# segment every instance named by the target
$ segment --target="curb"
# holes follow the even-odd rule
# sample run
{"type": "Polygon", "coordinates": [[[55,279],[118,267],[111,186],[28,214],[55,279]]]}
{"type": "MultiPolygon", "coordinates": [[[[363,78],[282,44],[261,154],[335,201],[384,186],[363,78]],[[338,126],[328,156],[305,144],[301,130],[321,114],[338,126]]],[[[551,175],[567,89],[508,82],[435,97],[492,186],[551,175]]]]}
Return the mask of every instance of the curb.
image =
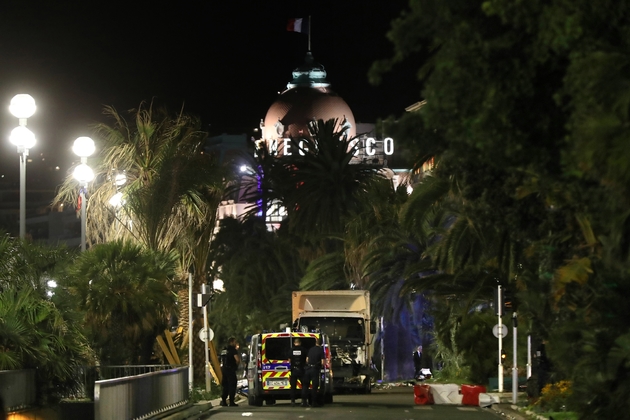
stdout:
{"type": "MultiPolygon", "coordinates": [[[[218,398],[210,401],[203,401],[193,404],[188,404],[178,411],[159,418],[159,420],[196,420],[203,416],[210,415],[213,410],[219,408],[221,399],[218,398]]],[[[236,403],[239,404],[246,402],[248,400],[237,394],[236,403]]]]}
{"type": "Polygon", "coordinates": [[[177,411],[156,418],[162,420],[180,420],[197,419],[206,414],[212,409],[214,405],[212,401],[204,401],[197,403],[193,403],[187,404],[177,411]]]}
{"type": "Polygon", "coordinates": [[[549,420],[549,417],[546,417],[533,412],[522,407],[513,406],[511,407],[521,412],[523,412],[529,416],[532,417],[537,420],[549,420]]]}
{"type": "Polygon", "coordinates": [[[512,404],[493,404],[492,409],[502,416],[510,420],[528,420],[532,419],[539,420],[549,420],[549,418],[526,409],[527,408],[522,407],[512,404]]]}
{"type": "Polygon", "coordinates": [[[500,415],[510,420],[528,420],[527,416],[526,418],[520,411],[518,406],[512,405],[507,406],[503,404],[492,404],[492,409],[500,415]]]}

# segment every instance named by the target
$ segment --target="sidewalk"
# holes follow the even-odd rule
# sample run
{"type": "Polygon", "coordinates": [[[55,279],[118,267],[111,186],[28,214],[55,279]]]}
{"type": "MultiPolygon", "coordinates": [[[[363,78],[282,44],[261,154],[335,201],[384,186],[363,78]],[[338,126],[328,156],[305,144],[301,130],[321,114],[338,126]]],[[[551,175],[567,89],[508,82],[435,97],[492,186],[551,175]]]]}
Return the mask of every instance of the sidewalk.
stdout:
{"type": "MultiPolygon", "coordinates": [[[[155,419],[164,420],[196,420],[207,415],[214,409],[218,409],[221,400],[219,398],[209,401],[203,401],[196,403],[190,403],[181,407],[175,412],[171,412],[164,415],[155,417],[155,419]]],[[[512,395],[507,393],[490,393],[495,400],[499,400],[501,402],[492,404],[491,409],[498,413],[503,417],[509,420],[528,420],[531,418],[518,407],[511,403],[512,395]]],[[[387,389],[388,392],[409,392],[409,388],[403,386],[387,389]]],[[[237,405],[247,404],[247,398],[241,394],[237,394],[237,405]]],[[[378,392],[381,390],[374,390],[378,392]]]]}
{"type": "Polygon", "coordinates": [[[493,410],[502,416],[509,420],[527,420],[530,418],[522,412],[518,411],[517,407],[511,404],[503,403],[495,404],[491,406],[492,410],[493,410]]]}
{"type": "MultiPolygon", "coordinates": [[[[218,398],[210,401],[203,401],[196,403],[191,403],[181,407],[178,411],[169,413],[163,416],[155,417],[155,419],[164,420],[196,420],[203,416],[208,415],[210,411],[214,408],[220,407],[221,398],[218,398]]],[[[236,404],[243,404],[247,403],[247,398],[237,393],[236,400],[236,404]]]]}
{"type": "Polygon", "coordinates": [[[510,403],[511,404],[494,404],[492,408],[508,419],[519,420],[528,420],[532,419],[541,420],[549,420],[549,416],[538,414],[530,411],[523,407],[519,407],[510,403]]]}

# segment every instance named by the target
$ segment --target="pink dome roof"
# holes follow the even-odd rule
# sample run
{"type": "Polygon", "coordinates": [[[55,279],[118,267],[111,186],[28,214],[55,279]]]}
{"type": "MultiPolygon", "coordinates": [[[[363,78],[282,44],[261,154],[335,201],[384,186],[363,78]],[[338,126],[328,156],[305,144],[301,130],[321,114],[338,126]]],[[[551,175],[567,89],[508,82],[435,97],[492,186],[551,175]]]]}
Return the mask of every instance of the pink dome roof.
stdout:
{"type": "Polygon", "coordinates": [[[312,54],[308,52],[304,64],[293,71],[293,80],[287,85],[288,89],[281,93],[277,100],[270,107],[264,120],[264,128],[263,137],[267,139],[292,137],[293,138],[310,136],[308,128],[309,121],[337,119],[339,130],[345,119],[350,125],[348,136],[353,137],[356,133],[355,121],[352,111],[345,101],[330,89],[323,66],[314,62],[312,54]],[[277,133],[276,125],[279,120],[283,124],[282,134],[277,133]]]}
{"type": "Polygon", "coordinates": [[[282,93],[269,109],[264,120],[266,129],[265,138],[271,138],[277,136],[274,126],[279,119],[284,126],[284,132],[282,137],[300,137],[309,136],[308,125],[313,119],[317,120],[321,119],[325,121],[337,118],[339,128],[345,118],[352,125],[348,133],[352,138],[356,132],[354,116],[350,108],[343,99],[327,88],[295,87],[282,93]]]}

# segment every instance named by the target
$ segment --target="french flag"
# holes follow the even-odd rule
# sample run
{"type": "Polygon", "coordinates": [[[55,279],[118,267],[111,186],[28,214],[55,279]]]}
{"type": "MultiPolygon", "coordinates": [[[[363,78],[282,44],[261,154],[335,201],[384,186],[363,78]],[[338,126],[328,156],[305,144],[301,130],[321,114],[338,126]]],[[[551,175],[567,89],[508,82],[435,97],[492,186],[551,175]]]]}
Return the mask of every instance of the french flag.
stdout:
{"type": "Polygon", "coordinates": [[[294,32],[304,33],[308,33],[308,21],[307,19],[299,18],[291,18],[293,19],[289,19],[287,26],[287,31],[294,32]]]}

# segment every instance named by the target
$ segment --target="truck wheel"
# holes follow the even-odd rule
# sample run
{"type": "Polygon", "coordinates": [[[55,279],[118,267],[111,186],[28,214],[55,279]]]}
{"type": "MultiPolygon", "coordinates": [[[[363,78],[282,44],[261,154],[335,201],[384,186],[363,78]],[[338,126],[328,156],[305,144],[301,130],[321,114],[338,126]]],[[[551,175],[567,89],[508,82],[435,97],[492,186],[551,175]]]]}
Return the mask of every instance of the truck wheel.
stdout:
{"type": "Polygon", "coordinates": [[[370,394],[372,389],[370,377],[367,377],[364,381],[364,388],[363,392],[366,394],[370,394]]]}
{"type": "Polygon", "coordinates": [[[248,397],[248,405],[251,406],[258,406],[258,407],[262,406],[263,402],[263,401],[262,397],[258,397],[250,395],[248,397]]]}

